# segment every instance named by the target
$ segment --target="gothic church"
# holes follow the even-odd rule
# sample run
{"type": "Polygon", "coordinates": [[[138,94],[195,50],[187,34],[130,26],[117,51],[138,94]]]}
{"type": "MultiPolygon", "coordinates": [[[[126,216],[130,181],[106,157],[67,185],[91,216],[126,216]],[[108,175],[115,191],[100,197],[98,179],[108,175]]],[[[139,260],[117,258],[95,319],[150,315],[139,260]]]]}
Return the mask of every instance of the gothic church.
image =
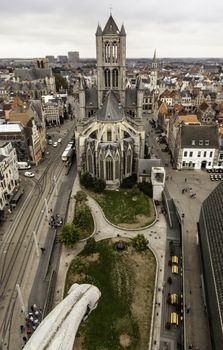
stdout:
{"type": "Polygon", "coordinates": [[[97,86],[87,87],[83,77],[80,81],[79,97],[80,113],[79,119],[75,133],[76,137],[78,171],[83,172],[88,171],[94,177],[103,178],[106,182],[107,188],[112,189],[118,188],[123,179],[134,174],[138,174],[139,159],[144,157],[145,131],[142,123],[143,93],[140,77],[135,88],[126,88],[126,34],[123,24],[120,31],[113,18],[111,14],[103,30],[98,24],[96,35],[97,77],[97,86]]]}

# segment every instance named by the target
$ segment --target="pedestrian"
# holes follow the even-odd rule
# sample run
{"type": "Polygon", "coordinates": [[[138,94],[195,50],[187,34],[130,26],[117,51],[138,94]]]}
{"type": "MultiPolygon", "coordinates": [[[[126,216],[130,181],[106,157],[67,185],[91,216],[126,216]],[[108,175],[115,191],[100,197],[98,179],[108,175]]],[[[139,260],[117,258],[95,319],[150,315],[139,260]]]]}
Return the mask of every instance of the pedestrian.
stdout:
{"type": "Polygon", "coordinates": [[[43,247],[40,248],[40,249],[43,255],[43,253],[44,253],[46,249],[43,247]]]}
{"type": "Polygon", "coordinates": [[[190,289],[189,293],[192,294],[192,291],[190,289]]]}
{"type": "Polygon", "coordinates": [[[187,182],[187,178],[185,178],[185,184],[187,182]]]}
{"type": "Polygon", "coordinates": [[[184,194],[184,190],[185,191],[183,187],[182,192],[182,194],[184,194]]]}
{"type": "Polygon", "coordinates": [[[20,325],[20,330],[22,334],[24,331],[24,325],[20,325]]]}
{"type": "Polygon", "coordinates": [[[26,344],[27,342],[27,337],[25,335],[23,338],[24,343],[26,344]]]}

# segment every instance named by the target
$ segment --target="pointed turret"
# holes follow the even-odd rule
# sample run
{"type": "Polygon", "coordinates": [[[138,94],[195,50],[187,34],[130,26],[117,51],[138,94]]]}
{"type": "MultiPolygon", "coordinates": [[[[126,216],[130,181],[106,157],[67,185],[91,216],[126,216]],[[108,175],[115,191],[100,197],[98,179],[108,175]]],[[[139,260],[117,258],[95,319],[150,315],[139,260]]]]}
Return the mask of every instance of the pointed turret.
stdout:
{"type": "Polygon", "coordinates": [[[100,25],[98,23],[98,26],[96,32],[96,36],[101,36],[102,34],[102,30],[100,25]]]}
{"type": "Polygon", "coordinates": [[[126,32],[123,24],[122,23],[120,34],[122,36],[126,36],[126,32]]]}

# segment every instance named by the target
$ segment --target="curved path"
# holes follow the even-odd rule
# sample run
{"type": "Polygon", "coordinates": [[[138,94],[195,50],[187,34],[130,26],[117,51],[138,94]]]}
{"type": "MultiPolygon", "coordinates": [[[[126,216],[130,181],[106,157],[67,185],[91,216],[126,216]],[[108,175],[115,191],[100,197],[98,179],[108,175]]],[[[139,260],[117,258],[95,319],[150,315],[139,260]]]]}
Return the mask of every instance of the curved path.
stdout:
{"type": "MultiPolygon", "coordinates": [[[[152,322],[153,326],[150,340],[154,343],[149,345],[149,349],[158,350],[159,348],[160,331],[161,323],[161,309],[159,306],[159,310],[155,310],[155,302],[162,304],[162,293],[164,278],[164,269],[166,245],[166,231],[167,227],[165,218],[163,214],[159,214],[156,222],[152,227],[133,230],[118,228],[109,223],[105,218],[101,208],[93,198],[88,196],[88,204],[91,210],[95,224],[95,234],[94,236],[97,241],[119,236],[122,237],[132,238],[138,234],[143,234],[149,241],[149,247],[153,252],[157,261],[157,274],[154,297],[154,306],[152,318],[152,322]]],[[[57,293],[55,301],[55,305],[63,299],[63,290],[66,274],[69,264],[73,258],[74,254],[78,254],[83,248],[85,243],[80,241],[73,250],[69,249],[63,248],[57,282],[57,293]]],[[[68,215],[68,220],[72,221],[75,202],[74,197],[77,191],[81,189],[79,183],[80,182],[77,176],[72,190],[70,212],[68,215]]]]}

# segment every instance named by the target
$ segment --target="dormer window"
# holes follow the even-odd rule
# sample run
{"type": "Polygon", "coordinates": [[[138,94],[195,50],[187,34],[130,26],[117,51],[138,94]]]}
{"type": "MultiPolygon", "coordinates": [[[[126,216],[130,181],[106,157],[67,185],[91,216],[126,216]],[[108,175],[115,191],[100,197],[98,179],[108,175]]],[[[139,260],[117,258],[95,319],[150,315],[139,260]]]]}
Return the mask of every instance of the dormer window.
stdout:
{"type": "Polygon", "coordinates": [[[192,140],[192,145],[194,146],[196,144],[195,140],[192,140]]]}
{"type": "Polygon", "coordinates": [[[199,146],[203,146],[203,140],[199,140],[199,146]]]}
{"type": "Polygon", "coordinates": [[[205,140],[205,146],[209,146],[209,140],[205,140]]]}

